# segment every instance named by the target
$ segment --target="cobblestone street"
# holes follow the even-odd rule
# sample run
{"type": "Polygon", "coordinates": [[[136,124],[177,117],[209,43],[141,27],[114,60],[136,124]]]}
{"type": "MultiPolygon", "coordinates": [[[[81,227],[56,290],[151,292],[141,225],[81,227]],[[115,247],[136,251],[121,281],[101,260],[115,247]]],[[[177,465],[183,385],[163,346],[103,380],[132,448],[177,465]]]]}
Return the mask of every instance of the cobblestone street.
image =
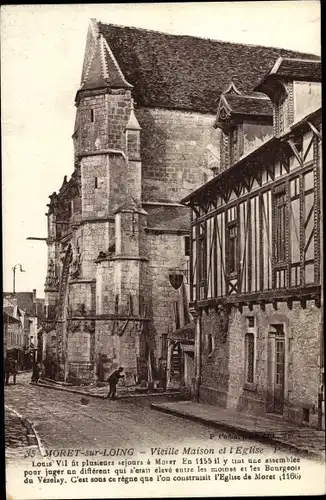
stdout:
{"type": "MultiPolygon", "coordinates": [[[[124,400],[110,401],[84,397],[76,394],[53,390],[29,384],[30,375],[25,373],[18,376],[16,385],[10,385],[5,388],[5,406],[15,410],[29,422],[33,424],[45,449],[74,448],[134,447],[138,449],[154,446],[181,446],[189,443],[193,446],[210,446],[215,445],[224,446],[236,444],[235,438],[241,440],[241,446],[262,446],[258,442],[235,435],[228,439],[228,432],[218,432],[212,427],[195,422],[187,421],[176,416],[160,413],[150,409],[151,400],[146,398],[140,398],[137,402],[124,400]]],[[[28,441],[31,432],[12,411],[6,411],[6,444],[10,450],[36,444],[28,441]]],[[[273,450],[272,446],[264,445],[266,452],[273,450]]]]}
{"type": "Polygon", "coordinates": [[[30,449],[34,449],[35,456],[41,456],[39,452],[37,440],[32,427],[29,422],[24,419],[11,408],[6,405],[5,412],[5,440],[6,458],[10,461],[20,461],[28,454],[30,449]]]}
{"type": "Polygon", "coordinates": [[[15,448],[27,446],[29,445],[29,441],[27,437],[28,430],[20,418],[11,411],[6,409],[5,416],[5,447],[15,448]]]}
{"type": "MultiPolygon", "coordinates": [[[[150,448],[164,447],[162,464],[169,463],[170,457],[167,449],[180,449],[183,454],[185,447],[194,451],[199,458],[203,452],[197,450],[218,449],[226,454],[221,456],[241,463],[250,456],[268,457],[268,460],[282,459],[291,462],[300,460],[300,471],[304,472],[304,482],[299,486],[307,491],[310,477],[324,477],[324,464],[311,459],[297,456],[295,452],[276,450],[273,445],[264,444],[231,432],[188,420],[151,409],[152,398],[140,398],[136,401],[124,399],[113,401],[86,397],[77,394],[54,390],[28,383],[30,379],[27,373],[18,376],[16,385],[5,386],[6,424],[6,457],[8,481],[14,482],[18,470],[21,476],[27,468],[34,473],[44,463],[46,468],[50,457],[65,457],[67,452],[78,452],[78,457],[94,457],[110,456],[110,449],[115,453],[117,448],[134,448],[135,458],[143,458],[152,454],[150,448]],[[28,440],[31,430],[35,430],[41,447],[31,446],[28,440]],[[224,452],[223,448],[230,450],[232,446],[232,451],[224,452]]],[[[91,498],[95,491],[88,489],[87,498],[91,498]]],[[[290,489],[291,481],[282,484],[290,489]]],[[[84,498],[84,496],[73,496],[70,498],[84,498]]]]}
{"type": "Polygon", "coordinates": [[[150,405],[153,399],[142,398],[138,402],[123,400],[112,401],[90,398],[76,394],[53,390],[29,384],[30,375],[23,374],[18,376],[16,385],[10,385],[5,388],[5,404],[14,409],[22,415],[35,426],[45,449],[52,448],[82,447],[87,448],[122,447],[157,446],[180,445],[190,441],[196,445],[212,444],[210,436],[217,433],[212,428],[151,410],[150,405]]]}

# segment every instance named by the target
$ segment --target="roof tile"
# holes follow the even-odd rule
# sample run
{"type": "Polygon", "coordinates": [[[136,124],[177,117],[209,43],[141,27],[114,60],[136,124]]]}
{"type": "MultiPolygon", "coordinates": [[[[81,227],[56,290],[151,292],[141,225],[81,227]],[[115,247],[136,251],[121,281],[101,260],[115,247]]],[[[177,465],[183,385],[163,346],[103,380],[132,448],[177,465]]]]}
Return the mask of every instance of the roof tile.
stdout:
{"type": "Polygon", "coordinates": [[[251,91],[255,84],[263,77],[279,56],[294,57],[317,58],[317,56],[283,49],[225,42],[182,35],[175,35],[135,28],[99,23],[99,32],[103,35],[111,49],[127,81],[134,86],[133,95],[138,105],[197,111],[207,113],[216,113],[217,101],[223,91],[232,80],[241,92],[251,91]]]}

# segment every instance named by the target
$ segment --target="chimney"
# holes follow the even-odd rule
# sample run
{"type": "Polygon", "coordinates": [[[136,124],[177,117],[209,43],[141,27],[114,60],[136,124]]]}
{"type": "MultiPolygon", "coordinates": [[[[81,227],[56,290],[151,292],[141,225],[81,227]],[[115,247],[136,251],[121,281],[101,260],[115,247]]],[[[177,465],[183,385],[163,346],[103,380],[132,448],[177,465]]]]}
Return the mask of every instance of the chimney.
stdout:
{"type": "Polygon", "coordinates": [[[36,301],[36,291],[37,293],[36,289],[33,289],[33,303],[37,302],[36,301]]]}

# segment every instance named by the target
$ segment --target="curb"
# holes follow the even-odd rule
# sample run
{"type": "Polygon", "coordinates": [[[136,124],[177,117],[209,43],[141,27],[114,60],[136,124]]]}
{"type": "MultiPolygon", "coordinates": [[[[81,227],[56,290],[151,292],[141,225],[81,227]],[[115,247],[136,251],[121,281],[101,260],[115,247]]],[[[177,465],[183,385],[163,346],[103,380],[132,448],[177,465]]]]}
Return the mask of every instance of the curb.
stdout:
{"type": "Polygon", "coordinates": [[[325,455],[323,452],[319,452],[290,443],[285,442],[280,439],[266,435],[266,432],[258,431],[251,431],[233,424],[229,424],[190,414],[181,410],[177,410],[168,408],[161,407],[153,402],[149,407],[157,411],[179,417],[213,427],[235,432],[247,438],[254,438],[259,441],[270,444],[276,444],[282,447],[305,456],[309,456],[322,461],[325,462],[325,455]]]}
{"type": "MultiPolygon", "coordinates": [[[[47,384],[40,382],[36,383],[38,384],[33,383],[29,383],[32,385],[36,385],[40,387],[72,393],[103,400],[105,396],[90,393],[76,389],[71,389],[67,387],[63,387],[58,385],[53,385],[47,384]]],[[[132,394],[126,395],[120,395],[122,396],[117,395],[117,400],[128,399],[141,398],[153,396],[157,397],[166,396],[164,397],[171,396],[181,396],[181,394],[177,392],[160,392],[158,393],[148,393],[144,394],[140,393],[131,395],[132,394]]]]}
{"type": "Polygon", "coordinates": [[[21,420],[27,431],[27,438],[29,443],[28,447],[35,447],[37,446],[39,450],[42,457],[46,456],[45,455],[45,451],[41,441],[40,437],[33,424],[19,413],[13,408],[8,405],[5,405],[5,408],[13,413],[21,420]]]}

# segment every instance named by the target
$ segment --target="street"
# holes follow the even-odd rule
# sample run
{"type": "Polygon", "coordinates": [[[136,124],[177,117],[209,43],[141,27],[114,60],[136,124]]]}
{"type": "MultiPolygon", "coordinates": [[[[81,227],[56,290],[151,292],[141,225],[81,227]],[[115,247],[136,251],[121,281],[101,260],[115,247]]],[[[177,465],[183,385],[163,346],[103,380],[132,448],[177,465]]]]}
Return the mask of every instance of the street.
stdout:
{"type": "MultiPolygon", "coordinates": [[[[52,390],[30,384],[30,374],[20,374],[17,378],[17,384],[5,387],[5,404],[15,410],[34,425],[45,449],[64,448],[80,448],[129,447],[172,446],[183,445],[188,442],[197,446],[212,446],[212,440],[217,433],[216,429],[155,411],[150,409],[150,400],[146,398],[141,398],[139,403],[131,402],[125,399],[114,401],[83,397],[77,394],[52,390]]],[[[220,446],[231,444],[231,441],[219,441],[220,446]]]]}
{"type": "MultiPolygon", "coordinates": [[[[125,447],[146,448],[157,446],[184,446],[185,444],[202,447],[210,447],[214,445],[225,446],[231,446],[240,441],[241,446],[262,446],[261,443],[237,436],[226,439],[228,433],[209,426],[185,420],[179,417],[164,414],[151,409],[150,404],[153,400],[149,398],[139,398],[139,402],[132,402],[128,399],[113,401],[84,397],[80,395],[61,391],[57,391],[29,384],[31,374],[25,373],[18,376],[16,385],[10,385],[5,388],[5,404],[33,424],[45,449],[73,448],[96,449],[125,447]]],[[[6,431],[7,445],[11,447],[10,435],[11,431],[17,436],[17,431],[8,424],[6,431]]],[[[264,445],[265,453],[273,452],[272,446],[264,445]]]]}
{"type": "MultiPolygon", "coordinates": [[[[300,471],[297,480],[301,483],[292,484],[292,480],[277,483],[278,492],[300,491],[310,492],[312,475],[322,478],[324,473],[324,465],[305,458],[298,458],[295,452],[276,450],[271,446],[221,430],[156,411],[150,408],[152,398],[140,398],[136,401],[125,399],[109,401],[51,389],[30,384],[30,374],[24,373],[17,376],[17,384],[5,386],[7,480],[16,496],[24,490],[24,499],[33,498],[57,498],[93,498],[106,496],[106,490],[101,488],[101,482],[94,486],[81,472],[79,479],[83,483],[77,485],[69,479],[53,479],[51,474],[63,474],[62,470],[52,472],[52,466],[67,467],[66,456],[76,466],[73,458],[83,459],[82,466],[107,465],[106,461],[94,463],[94,459],[112,459],[116,461],[122,458],[124,464],[145,464],[133,460],[143,459],[154,456],[157,474],[161,473],[172,474],[172,470],[165,468],[177,463],[175,458],[180,458],[182,466],[196,462],[196,471],[206,471],[201,464],[207,464],[212,456],[217,456],[215,463],[221,466],[222,474],[213,477],[219,479],[218,486],[221,495],[227,492],[227,481],[238,478],[229,472],[247,470],[246,464],[254,471],[258,471],[258,479],[269,479],[275,476],[266,476],[266,470],[271,470],[274,466],[264,466],[262,477],[256,465],[263,459],[290,464],[290,469],[300,471]],[[51,485],[47,490],[39,489],[35,497],[36,483],[29,478],[41,473],[51,485]],[[28,423],[33,424],[41,447],[31,440],[31,428],[28,423]],[[124,459],[124,451],[132,450],[131,456],[124,459]],[[62,484],[71,489],[61,490],[62,484]],[[188,448],[195,452],[184,452],[188,448]],[[181,458],[176,457],[179,449],[181,458]],[[21,489],[23,479],[25,490],[21,489]]],[[[213,495],[216,491],[215,482],[205,480],[205,484],[191,485],[191,493],[213,495]]],[[[130,467],[113,470],[108,477],[113,481],[125,481],[125,475],[130,473],[130,467]]],[[[149,490],[137,489],[132,485],[132,494],[129,489],[127,496],[154,495],[155,483],[148,483],[149,490]]],[[[114,483],[110,488],[110,497],[122,497],[124,490],[114,483]]],[[[168,482],[162,483],[159,476],[154,476],[160,485],[161,494],[169,495],[168,482]]],[[[251,494],[258,494],[260,481],[249,481],[251,494]]],[[[316,488],[319,493],[321,481],[316,481],[316,488]]],[[[142,469],[147,478],[149,469],[142,469]]]]}

